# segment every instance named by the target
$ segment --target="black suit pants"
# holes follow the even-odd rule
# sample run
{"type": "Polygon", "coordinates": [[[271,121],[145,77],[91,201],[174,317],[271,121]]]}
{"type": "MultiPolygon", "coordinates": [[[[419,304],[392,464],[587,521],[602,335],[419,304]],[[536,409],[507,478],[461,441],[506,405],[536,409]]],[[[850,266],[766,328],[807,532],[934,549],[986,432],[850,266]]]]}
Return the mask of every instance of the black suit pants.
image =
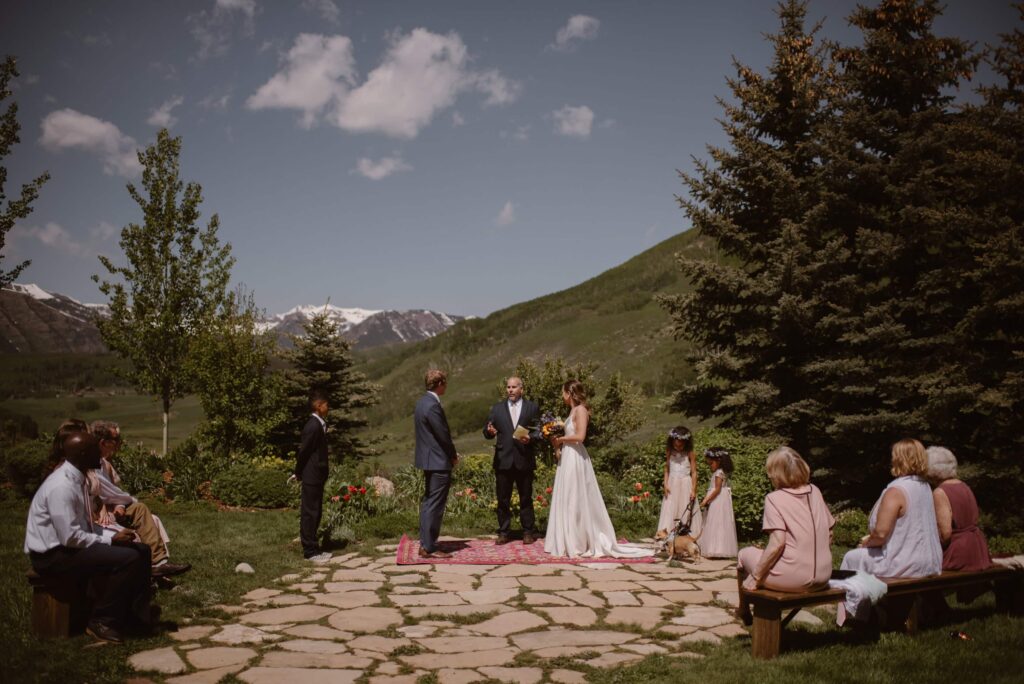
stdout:
{"type": "Polygon", "coordinates": [[[303,549],[303,555],[307,558],[319,553],[318,532],[322,516],[323,495],[325,486],[324,480],[309,482],[303,480],[301,488],[300,511],[300,538],[303,549]]]}
{"type": "Polygon", "coordinates": [[[31,564],[39,575],[74,575],[86,581],[97,575],[105,574],[107,579],[101,595],[95,600],[90,620],[119,629],[129,628],[133,620],[138,623],[148,624],[150,620],[150,600],[151,550],[146,544],[114,545],[97,543],[84,548],[56,547],[45,553],[30,553],[31,564]]]}
{"type": "Polygon", "coordinates": [[[422,549],[428,552],[437,551],[437,539],[439,534],[451,482],[451,470],[424,470],[424,495],[421,503],[419,521],[420,544],[422,549]]]}
{"type": "Polygon", "coordinates": [[[533,505],[533,492],[534,470],[511,469],[495,469],[498,527],[499,535],[508,536],[511,529],[511,499],[514,486],[518,492],[520,504],[520,521],[524,532],[535,533],[535,519],[533,505]]]}

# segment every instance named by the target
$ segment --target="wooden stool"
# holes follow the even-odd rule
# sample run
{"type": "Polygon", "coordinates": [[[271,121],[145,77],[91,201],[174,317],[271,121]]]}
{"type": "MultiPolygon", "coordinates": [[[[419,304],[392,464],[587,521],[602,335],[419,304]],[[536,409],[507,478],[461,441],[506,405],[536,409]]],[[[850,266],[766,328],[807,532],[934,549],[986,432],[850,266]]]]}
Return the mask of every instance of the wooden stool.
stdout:
{"type": "Polygon", "coordinates": [[[33,593],[31,619],[31,633],[40,638],[64,638],[84,631],[91,607],[87,592],[87,579],[68,575],[42,576],[30,569],[26,574],[33,593]]]}

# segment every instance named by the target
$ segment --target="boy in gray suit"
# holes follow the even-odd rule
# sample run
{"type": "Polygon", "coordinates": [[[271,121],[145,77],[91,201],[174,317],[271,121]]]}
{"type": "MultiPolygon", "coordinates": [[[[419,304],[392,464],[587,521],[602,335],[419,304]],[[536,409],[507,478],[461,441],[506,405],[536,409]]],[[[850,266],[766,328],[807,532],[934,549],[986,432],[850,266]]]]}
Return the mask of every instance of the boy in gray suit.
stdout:
{"type": "Polygon", "coordinates": [[[425,488],[420,510],[420,556],[426,558],[447,558],[451,555],[437,549],[437,542],[451,481],[451,469],[457,462],[459,457],[455,449],[440,398],[445,393],[447,386],[446,374],[439,370],[429,370],[425,377],[426,392],[417,402],[414,414],[415,440],[415,467],[424,472],[425,488]]]}

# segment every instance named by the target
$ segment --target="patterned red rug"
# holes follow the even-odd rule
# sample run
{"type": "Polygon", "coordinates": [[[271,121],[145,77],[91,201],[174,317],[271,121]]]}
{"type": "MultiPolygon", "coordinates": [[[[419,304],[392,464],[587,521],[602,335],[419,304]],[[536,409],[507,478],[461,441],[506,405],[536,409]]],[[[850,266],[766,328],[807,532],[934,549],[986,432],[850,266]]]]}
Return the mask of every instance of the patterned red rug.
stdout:
{"type": "Polygon", "coordinates": [[[493,539],[469,539],[453,541],[442,541],[438,543],[439,550],[451,553],[451,557],[446,559],[434,558],[420,558],[418,554],[420,547],[419,540],[403,535],[397,550],[397,565],[426,564],[473,564],[488,565],[569,563],[573,564],[590,563],[651,563],[657,561],[654,556],[649,557],[625,559],[608,557],[594,558],[574,558],[554,556],[544,553],[543,538],[530,545],[525,545],[517,540],[499,547],[493,539]]]}

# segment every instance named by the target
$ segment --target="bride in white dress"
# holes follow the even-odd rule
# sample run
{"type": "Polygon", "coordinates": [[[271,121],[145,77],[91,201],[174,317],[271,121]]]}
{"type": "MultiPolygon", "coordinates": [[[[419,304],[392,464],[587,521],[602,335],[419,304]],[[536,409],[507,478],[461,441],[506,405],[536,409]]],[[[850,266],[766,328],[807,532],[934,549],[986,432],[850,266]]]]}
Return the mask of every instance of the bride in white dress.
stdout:
{"type": "Polygon", "coordinates": [[[566,404],[572,407],[565,424],[565,436],[551,439],[556,451],[561,450],[554,483],[544,548],[546,553],[558,556],[577,557],[599,557],[634,558],[654,555],[652,550],[619,543],[599,489],[590,457],[584,445],[589,419],[584,389],[580,381],[570,380],[563,387],[563,398],[566,404]]]}

